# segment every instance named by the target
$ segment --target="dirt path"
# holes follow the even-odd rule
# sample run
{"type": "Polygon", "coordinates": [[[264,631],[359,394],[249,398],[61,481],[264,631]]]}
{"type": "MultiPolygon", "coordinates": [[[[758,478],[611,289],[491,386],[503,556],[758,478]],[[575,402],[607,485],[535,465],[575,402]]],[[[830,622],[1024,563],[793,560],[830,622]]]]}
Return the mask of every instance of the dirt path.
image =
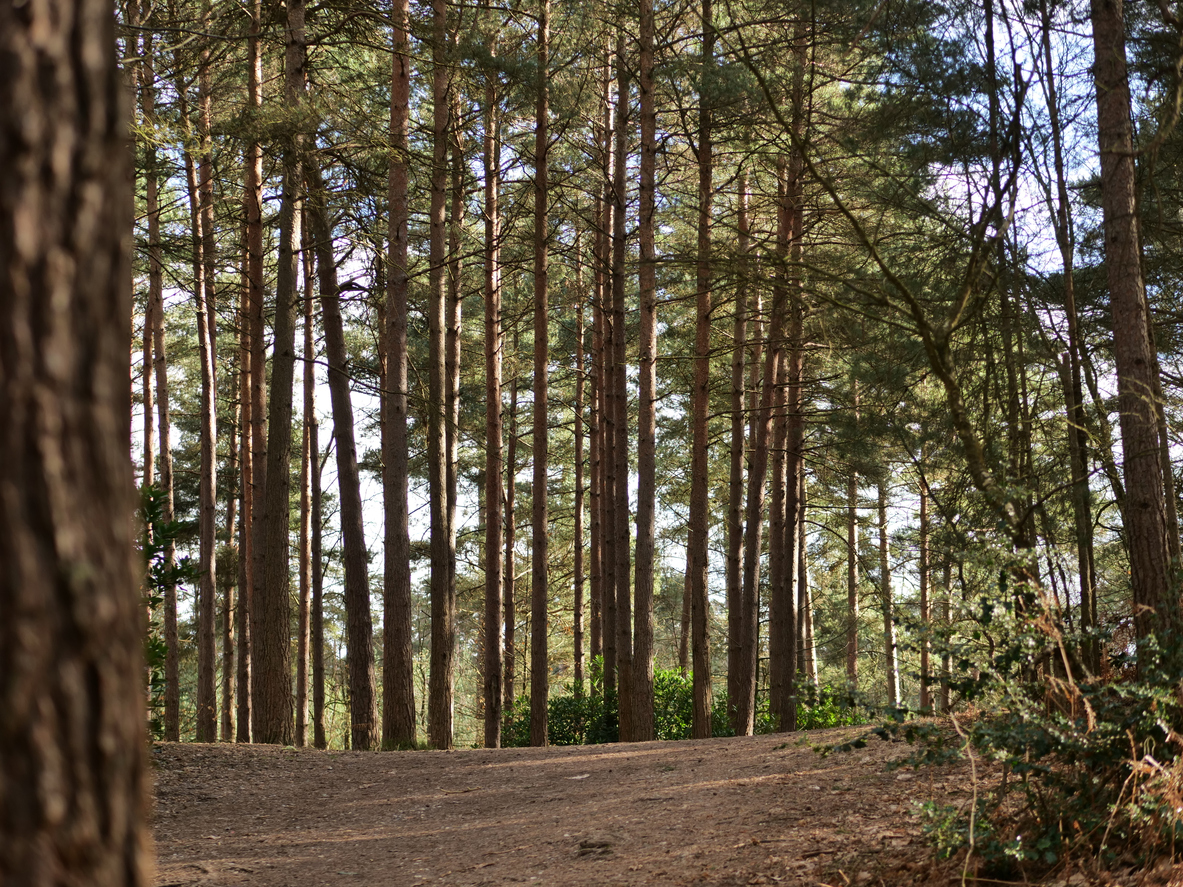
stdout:
{"type": "Polygon", "coordinates": [[[338,887],[409,887],[523,884],[571,887],[578,885],[853,885],[946,884],[950,879],[930,866],[915,808],[925,800],[954,801],[964,797],[966,778],[958,770],[887,770],[888,762],[905,756],[908,747],[875,740],[864,750],[822,757],[808,745],[834,742],[859,732],[847,729],[793,735],[591,747],[394,753],[324,752],[256,746],[161,744],[154,747],[157,776],[155,831],[159,861],[157,887],[338,887]]]}

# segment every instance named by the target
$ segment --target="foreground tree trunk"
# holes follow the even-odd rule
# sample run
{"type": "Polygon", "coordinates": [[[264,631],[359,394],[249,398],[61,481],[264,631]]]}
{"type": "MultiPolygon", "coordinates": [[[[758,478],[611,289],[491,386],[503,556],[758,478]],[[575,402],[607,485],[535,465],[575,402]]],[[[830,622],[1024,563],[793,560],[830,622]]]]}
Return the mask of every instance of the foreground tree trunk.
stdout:
{"type": "Polygon", "coordinates": [[[135,574],[129,392],[130,270],[124,240],[131,228],[125,83],[117,70],[112,6],[104,1],[48,2],[0,7],[0,231],[0,491],[0,728],[0,883],[16,885],[96,884],[105,887],[138,887],[149,883],[143,674],[143,605],[135,574]]]}
{"type": "Polygon", "coordinates": [[[1155,362],[1148,333],[1148,308],[1141,265],[1129,82],[1127,71],[1122,0],[1092,0],[1091,11],[1095,57],[1094,75],[1096,88],[1106,262],[1112,315],[1126,499],[1125,536],[1129,547],[1135,631],[1140,640],[1176,622],[1178,605],[1171,597],[1163,476],[1159,461],[1159,440],[1154,400],[1155,362]]]}

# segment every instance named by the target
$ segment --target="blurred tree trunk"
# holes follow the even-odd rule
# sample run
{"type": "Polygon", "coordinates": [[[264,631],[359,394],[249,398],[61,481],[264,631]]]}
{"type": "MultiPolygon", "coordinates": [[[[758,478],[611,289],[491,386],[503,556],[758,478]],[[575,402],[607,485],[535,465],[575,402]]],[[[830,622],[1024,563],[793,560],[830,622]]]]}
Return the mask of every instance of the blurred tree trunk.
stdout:
{"type": "Polygon", "coordinates": [[[93,884],[108,887],[139,887],[150,883],[143,649],[144,611],[135,558],[129,350],[132,306],[127,242],[132,225],[126,83],[116,66],[113,9],[108,2],[48,0],[42,3],[0,5],[0,226],[0,490],[0,711],[0,883],[15,885],[93,884]]]}

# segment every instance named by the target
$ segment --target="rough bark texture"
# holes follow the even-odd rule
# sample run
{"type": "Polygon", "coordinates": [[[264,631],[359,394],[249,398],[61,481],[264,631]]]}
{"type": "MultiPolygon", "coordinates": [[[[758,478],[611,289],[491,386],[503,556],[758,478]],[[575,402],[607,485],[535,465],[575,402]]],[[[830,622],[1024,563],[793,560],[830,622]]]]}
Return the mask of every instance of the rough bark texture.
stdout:
{"type": "Polygon", "coordinates": [[[130,268],[124,240],[132,224],[125,82],[116,69],[113,8],[102,1],[46,2],[0,6],[0,290],[0,611],[0,883],[33,887],[82,884],[129,887],[149,884],[142,638],[143,605],[135,574],[129,390],[130,268]]]}
{"type": "MultiPolygon", "coordinates": [[[[894,622],[894,612],[889,555],[889,543],[887,519],[887,499],[885,483],[882,479],[878,485],[877,492],[879,547],[880,591],[884,631],[884,664],[888,706],[897,706],[900,700],[900,686],[894,622]]],[[[925,701],[927,690],[922,674],[921,708],[927,707],[925,701]]],[[[926,568],[923,552],[924,543],[922,540],[922,568],[926,568]]],[[[922,572],[921,583],[923,588],[926,581],[922,572]]],[[[926,502],[922,497],[922,515],[926,502]]],[[[921,656],[928,655],[926,650],[921,656]]]]}
{"type": "MultiPolygon", "coordinates": [[[[293,703],[291,681],[289,574],[289,517],[290,455],[292,434],[296,304],[302,296],[298,288],[301,196],[303,179],[300,137],[293,133],[284,158],[283,196],[281,205],[273,353],[268,417],[265,482],[257,546],[261,547],[262,571],[251,610],[252,664],[252,732],[254,741],[289,745],[293,737],[293,703]]],[[[289,105],[299,105],[304,91],[305,41],[303,0],[290,0],[286,13],[285,98],[289,105]]]]}
{"type": "Polygon", "coordinates": [[[534,337],[532,539],[531,624],[531,717],[530,740],[532,746],[545,746],[547,742],[549,679],[548,647],[549,545],[547,473],[548,465],[548,356],[549,295],[548,282],[549,238],[548,200],[549,98],[548,75],[549,41],[549,0],[542,0],[538,24],[537,56],[538,71],[534,158],[534,337]]]}
{"type": "Polygon", "coordinates": [[[1154,359],[1148,334],[1148,308],[1140,261],[1140,243],[1122,0],[1091,0],[1095,60],[1094,71],[1097,99],[1105,253],[1113,325],[1126,498],[1124,535],[1129,549],[1135,631],[1140,639],[1175,621],[1178,607],[1170,595],[1163,479],[1159,461],[1159,443],[1154,401],[1154,359]]]}
{"type": "Polygon", "coordinates": [[[389,271],[386,316],[386,382],[383,432],[384,548],[383,699],[382,745],[387,749],[412,745],[416,736],[413,690],[412,621],[408,501],[409,481],[409,460],[407,438],[407,400],[408,378],[407,350],[408,228],[409,211],[408,188],[409,158],[407,154],[411,64],[408,30],[409,0],[397,0],[393,10],[393,50],[391,104],[392,157],[389,174],[389,271]]]}
{"type": "MultiPolygon", "coordinates": [[[[506,476],[504,534],[504,572],[503,587],[504,637],[503,656],[504,706],[507,710],[513,706],[515,699],[516,649],[515,554],[516,530],[515,507],[518,439],[516,418],[518,394],[518,382],[516,376],[511,380],[509,401],[507,406],[508,438],[506,461],[506,476]]],[[[518,352],[518,336],[515,329],[513,340],[513,354],[518,352]]]]}
{"type": "Polygon", "coordinates": [[[639,283],[640,321],[638,364],[639,370],[639,393],[637,439],[637,536],[635,552],[632,715],[632,732],[628,738],[638,741],[650,741],[654,736],[653,610],[656,520],[656,416],[657,296],[655,236],[656,132],[656,99],[653,80],[655,28],[653,0],[640,0],[640,63],[638,83],[640,104],[640,250],[639,283]]]}
{"type": "Polygon", "coordinates": [[[303,256],[304,301],[303,320],[303,422],[301,446],[299,492],[299,540],[298,565],[299,587],[297,627],[297,650],[295,696],[295,746],[302,747],[306,744],[308,705],[308,678],[312,581],[312,476],[315,469],[311,445],[318,424],[315,393],[316,377],[315,370],[316,352],[314,318],[314,261],[305,230],[303,256]]]}

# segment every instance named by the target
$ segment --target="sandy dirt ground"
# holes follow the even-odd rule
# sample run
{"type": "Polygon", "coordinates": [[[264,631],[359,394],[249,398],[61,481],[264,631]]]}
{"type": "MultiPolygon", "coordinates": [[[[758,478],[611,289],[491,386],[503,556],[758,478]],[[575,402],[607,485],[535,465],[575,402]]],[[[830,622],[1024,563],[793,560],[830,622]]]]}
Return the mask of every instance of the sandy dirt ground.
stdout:
{"type": "Polygon", "coordinates": [[[155,832],[158,856],[157,887],[256,885],[267,887],[546,885],[871,885],[950,882],[949,874],[931,865],[916,808],[929,798],[952,804],[968,796],[966,773],[959,769],[891,769],[888,764],[906,756],[908,746],[874,740],[861,750],[824,756],[811,748],[859,733],[846,729],[789,735],[587,747],[386,753],[327,752],[258,746],[159,744],[152,749],[156,770],[155,832]]]}
{"type": "MultiPolygon", "coordinates": [[[[583,887],[782,884],[791,887],[887,887],[916,884],[1000,883],[965,879],[958,864],[934,864],[919,811],[923,803],[964,804],[974,791],[968,767],[900,768],[909,746],[872,739],[864,749],[822,756],[814,748],[862,734],[851,728],[790,735],[586,747],[402,752],[333,752],[261,746],[158,744],[152,749],[156,781],[154,824],[158,862],[155,887],[465,887],[513,884],[583,887]]],[[[1113,877],[1056,874],[1044,882],[1055,887],[1091,884],[1183,885],[1183,866],[1113,877]]]]}

